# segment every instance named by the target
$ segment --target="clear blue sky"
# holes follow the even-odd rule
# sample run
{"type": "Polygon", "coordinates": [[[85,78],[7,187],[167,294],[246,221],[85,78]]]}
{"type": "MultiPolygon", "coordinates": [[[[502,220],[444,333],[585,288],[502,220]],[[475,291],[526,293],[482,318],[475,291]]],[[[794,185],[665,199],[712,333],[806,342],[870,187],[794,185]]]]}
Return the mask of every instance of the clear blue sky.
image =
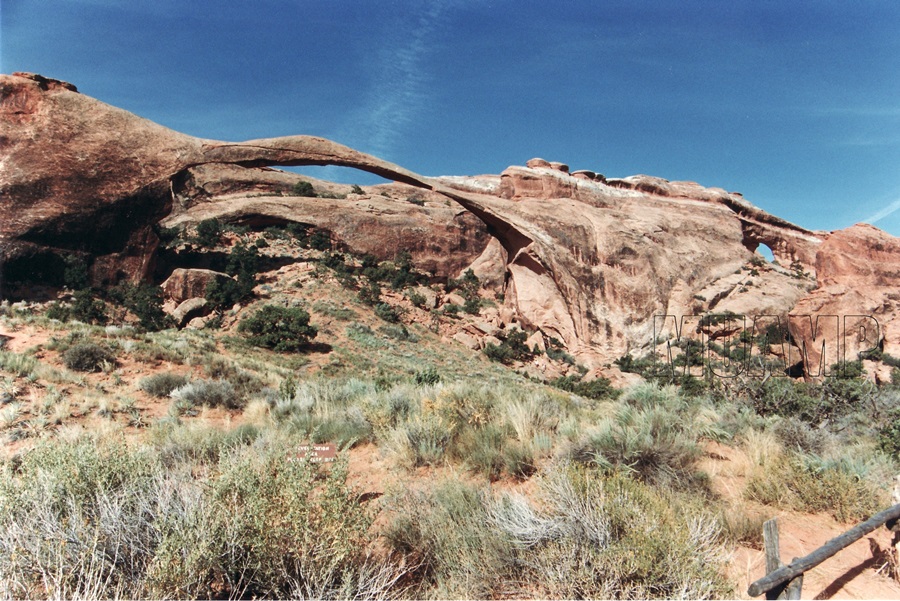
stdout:
{"type": "MultiPolygon", "coordinates": [[[[75,83],[82,92],[191,135],[230,141],[299,133],[325,136],[427,175],[496,173],[537,156],[618,177],[641,173],[742,192],[749,201],[779,216],[813,229],[838,229],[867,219],[894,235],[900,235],[900,1],[870,1],[583,1],[579,2],[399,0],[2,0],[0,7],[0,71],[32,71],[75,83]]],[[[340,181],[369,183],[365,175],[334,169],[329,173],[340,181]]]]}

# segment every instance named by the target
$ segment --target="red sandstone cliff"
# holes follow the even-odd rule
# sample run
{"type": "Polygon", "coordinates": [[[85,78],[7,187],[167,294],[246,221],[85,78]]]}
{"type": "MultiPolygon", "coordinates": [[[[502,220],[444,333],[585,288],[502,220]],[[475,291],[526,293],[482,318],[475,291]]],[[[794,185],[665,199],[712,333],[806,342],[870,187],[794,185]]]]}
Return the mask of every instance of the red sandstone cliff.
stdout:
{"type": "MultiPolygon", "coordinates": [[[[645,176],[609,179],[587,170],[570,173],[567,166],[537,159],[496,176],[428,178],[322,138],[297,136],[232,143],[203,140],[180,134],[78,93],[72,85],[29,74],[0,75],[0,258],[4,280],[51,279],[61,268],[63,255],[77,252],[90,260],[95,282],[145,278],[151,272],[158,242],[153,226],[195,222],[211,216],[250,223],[303,222],[327,229],[351,249],[385,256],[403,248],[411,250],[417,264],[439,275],[454,275],[471,263],[481,272],[504,273],[505,318],[562,340],[571,353],[590,366],[600,366],[626,353],[650,351],[654,316],[729,311],[750,316],[824,311],[877,315],[885,349],[898,349],[897,297],[900,250],[897,239],[866,225],[832,233],[812,232],[761,211],[733,192],[645,176]],[[269,194],[297,178],[267,166],[338,165],[369,171],[397,182],[386,196],[367,194],[338,199],[286,197],[269,194]],[[751,269],[748,265],[760,243],[769,246],[780,264],[751,269]],[[424,204],[406,202],[420,188],[424,204]]],[[[797,342],[812,347],[812,332],[791,326],[797,342]]]]}

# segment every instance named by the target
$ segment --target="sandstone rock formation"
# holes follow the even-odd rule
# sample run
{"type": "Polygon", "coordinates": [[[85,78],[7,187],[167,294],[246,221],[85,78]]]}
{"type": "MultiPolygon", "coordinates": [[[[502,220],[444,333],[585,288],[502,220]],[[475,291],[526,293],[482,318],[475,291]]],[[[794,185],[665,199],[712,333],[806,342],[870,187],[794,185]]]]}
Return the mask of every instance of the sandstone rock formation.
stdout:
{"type": "MultiPolygon", "coordinates": [[[[882,317],[885,349],[897,349],[896,286],[899,251],[896,239],[866,226],[832,234],[805,230],[754,207],[737,193],[645,176],[609,179],[593,171],[537,159],[494,176],[428,178],[322,138],[298,136],[227,143],[188,137],[77,93],[74,86],[29,74],[0,75],[0,119],[4,123],[0,172],[0,259],[4,281],[59,278],[63,256],[75,253],[87,258],[96,283],[145,278],[152,270],[158,242],[156,225],[191,224],[208,217],[259,225],[292,221],[322,227],[351,249],[384,256],[402,248],[412,251],[416,264],[440,276],[455,275],[470,265],[503,289],[504,303],[497,313],[505,324],[517,323],[562,341],[570,353],[590,367],[599,367],[628,352],[639,354],[651,350],[655,316],[730,310],[743,313],[787,314],[791,310],[872,312],[882,317]],[[362,169],[394,181],[380,193],[351,194],[346,198],[308,198],[283,196],[286,187],[299,178],[268,166],[335,165],[362,169]],[[761,243],[769,247],[782,267],[768,265],[755,276],[748,265],[761,243]],[[413,203],[408,201],[415,188],[424,189],[413,203]]],[[[805,341],[806,332],[793,328],[796,340],[805,341]]]]}
{"type": "Polygon", "coordinates": [[[895,357],[900,357],[900,240],[870,225],[858,224],[847,229],[834,232],[827,236],[816,254],[816,268],[818,287],[794,305],[792,313],[797,316],[810,315],[819,317],[819,321],[798,318],[790,320],[791,334],[806,347],[808,373],[815,376],[839,362],[856,360],[859,353],[878,348],[895,357]]]}

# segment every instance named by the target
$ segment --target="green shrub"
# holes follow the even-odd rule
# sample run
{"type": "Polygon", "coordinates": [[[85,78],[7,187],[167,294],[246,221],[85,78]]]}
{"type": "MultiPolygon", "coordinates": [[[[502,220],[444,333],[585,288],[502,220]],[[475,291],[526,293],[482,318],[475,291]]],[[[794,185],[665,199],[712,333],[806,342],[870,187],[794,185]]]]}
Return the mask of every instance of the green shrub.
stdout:
{"type": "Polygon", "coordinates": [[[895,408],[890,411],[884,424],[878,429],[878,440],[880,448],[885,452],[896,457],[900,455],[900,408],[895,408]]]}
{"type": "Polygon", "coordinates": [[[389,324],[380,327],[378,331],[382,334],[389,338],[401,341],[416,343],[420,339],[403,324],[389,324]]]}
{"type": "Polygon", "coordinates": [[[331,250],[333,246],[330,233],[326,230],[316,229],[310,236],[308,240],[309,247],[314,250],[325,251],[331,250]]]}
{"type": "Polygon", "coordinates": [[[355,184],[351,186],[351,193],[360,195],[364,194],[364,191],[359,185],[355,184]]]}
{"type": "Polygon", "coordinates": [[[449,291],[458,290],[463,298],[468,299],[478,298],[478,293],[481,287],[481,283],[479,279],[475,274],[472,269],[468,269],[460,279],[449,279],[445,290],[449,291]]]}
{"type": "Polygon", "coordinates": [[[621,599],[648,598],[718,598],[730,596],[731,588],[724,574],[725,556],[717,519],[697,506],[690,506],[663,492],[622,476],[600,479],[588,470],[572,469],[550,476],[541,483],[547,499],[546,509],[538,513],[524,500],[514,497],[492,509],[492,521],[512,538],[524,556],[530,578],[543,591],[539,596],[554,598],[598,598],[621,599]]]}
{"type": "Polygon", "coordinates": [[[292,195],[304,197],[316,197],[316,193],[313,185],[309,182],[300,180],[292,185],[291,190],[292,195]]]}
{"type": "Polygon", "coordinates": [[[861,474],[860,468],[848,459],[826,460],[814,455],[796,455],[786,457],[754,476],[748,481],[746,492],[748,498],[762,503],[784,507],[806,512],[829,512],[839,521],[846,522],[867,518],[880,509],[887,500],[887,494],[868,478],[863,465],[861,474]]]}
{"type": "Polygon", "coordinates": [[[79,255],[71,254],[65,257],[64,262],[65,264],[63,278],[64,285],[71,290],[80,290],[88,288],[90,284],[89,266],[85,258],[79,255]]]}
{"type": "Polygon", "coordinates": [[[375,306],[381,303],[381,288],[375,281],[370,281],[369,285],[362,287],[359,292],[358,295],[359,300],[368,305],[375,306]]]}
{"type": "Polygon", "coordinates": [[[484,346],[483,352],[492,360],[503,363],[508,364],[514,361],[524,361],[533,356],[533,351],[524,343],[527,339],[527,335],[524,331],[517,329],[513,329],[505,334],[505,338],[502,340],[500,345],[490,343],[484,346]]]}
{"type": "Polygon", "coordinates": [[[442,379],[440,373],[436,370],[434,366],[429,366],[428,368],[416,372],[414,378],[417,385],[432,386],[439,383],[442,379]]]}
{"type": "Polygon", "coordinates": [[[233,279],[220,279],[216,278],[209,281],[205,291],[205,299],[214,310],[221,311],[229,309],[235,305],[243,302],[252,297],[252,289],[249,291],[233,279]]]}
{"type": "Polygon", "coordinates": [[[480,310],[481,304],[481,300],[478,298],[470,298],[465,301],[463,306],[463,310],[467,313],[474,315],[478,315],[480,310]]]}
{"type": "Polygon", "coordinates": [[[93,324],[106,324],[107,318],[105,304],[101,300],[93,298],[90,289],[82,289],[75,292],[73,302],[71,308],[71,317],[84,323],[93,324]]]}
{"type": "Polygon", "coordinates": [[[91,342],[82,342],[71,347],[63,353],[63,361],[67,368],[77,371],[86,372],[97,372],[102,371],[105,366],[111,365],[115,365],[116,361],[115,357],[108,348],[91,342]]]}
{"type": "Polygon", "coordinates": [[[65,322],[69,321],[71,313],[70,308],[59,300],[53,302],[47,310],[45,315],[49,319],[65,322]]]}
{"type": "Polygon", "coordinates": [[[281,352],[297,352],[305,349],[317,334],[317,329],[309,324],[309,314],[301,308],[285,308],[272,305],[265,305],[253,315],[241,321],[237,330],[247,335],[248,341],[252,344],[281,352]]]}
{"type": "Polygon", "coordinates": [[[162,309],[163,300],[161,287],[144,283],[136,285],[126,284],[110,290],[110,296],[122,304],[138,317],[141,327],[148,331],[159,331],[174,326],[173,320],[162,309]]]}
{"type": "Polygon", "coordinates": [[[619,410],[614,419],[603,421],[574,449],[572,455],[576,460],[598,466],[607,473],[627,473],[644,482],[655,485],[682,488],[698,488],[702,491],[706,485],[705,479],[696,471],[696,463],[702,455],[698,442],[698,435],[691,415],[674,413],[670,407],[662,406],[635,408],[627,406],[619,410]]]}
{"type": "Polygon", "coordinates": [[[224,232],[224,226],[222,222],[215,218],[211,218],[200,221],[196,227],[197,234],[196,238],[196,242],[201,246],[209,248],[215,247],[219,243],[224,232]]]}
{"type": "Polygon", "coordinates": [[[408,298],[413,305],[419,308],[423,308],[427,301],[426,297],[422,294],[414,290],[407,293],[408,298]]]}
{"type": "Polygon", "coordinates": [[[571,375],[558,378],[550,382],[551,386],[591,399],[617,398],[619,392],[612,385],[609,379],[603,377],[599,377],[587,382],[582,381],[578,376],[571,375]]]}
{"type": "Polygon", "coordinates": [[[153,396],[160,398],[168,397],[174,390],[187,384],[188,380],[186,376],[169,372],[164,372],[140,379],[139,388],[143,391],[153,396]]]}
{"type": "Polygon", "coordinates": [[[400,320],[400,314],[398,310],[389,304],[381,302],[375,305],[374,310],[376,316],[390,323],[398,323],[400,320]]]}

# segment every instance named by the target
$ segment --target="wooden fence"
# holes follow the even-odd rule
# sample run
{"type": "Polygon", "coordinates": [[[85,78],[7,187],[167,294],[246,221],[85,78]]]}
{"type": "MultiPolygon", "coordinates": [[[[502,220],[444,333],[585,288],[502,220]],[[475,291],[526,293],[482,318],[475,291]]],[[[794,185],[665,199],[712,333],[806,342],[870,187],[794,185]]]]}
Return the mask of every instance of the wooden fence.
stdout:
{"type": "MultiPolygon", "coordinates": [[[[788,565],[783,565],[780,560],[777,524],[775,518],[766,522],[763,527],[767,574],[750,585],[747,593],[753,597],[765,594],[767,599],[800,599],[803,577],[803,573],[816,566],[882,525],[886,525],[895,532],[894,545],[900,542],[898,531],[898,518],[900,518],[900,503],[875,515],[844,533],[832,539],[819,548],[803,558],[795,559],[788,565]]],[[[896,546],[890,552],[895,552],[896,546]]]]}

